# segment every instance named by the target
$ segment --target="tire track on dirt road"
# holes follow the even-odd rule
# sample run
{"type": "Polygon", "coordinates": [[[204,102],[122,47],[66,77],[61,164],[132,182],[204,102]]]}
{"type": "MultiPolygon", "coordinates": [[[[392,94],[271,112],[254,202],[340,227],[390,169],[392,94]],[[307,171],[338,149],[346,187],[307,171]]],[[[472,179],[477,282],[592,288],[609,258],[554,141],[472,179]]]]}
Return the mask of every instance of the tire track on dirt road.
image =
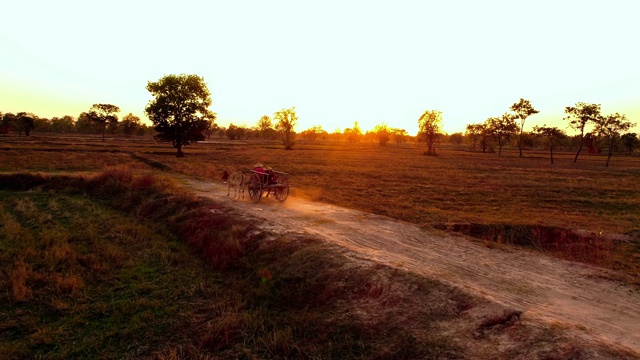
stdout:
{"type": "Polygon", "coordinates": [[[271,198],[264,199],[257,205],[247,200],[235,200],[226,196],[226,188],[223,184],[187,179],[187,186],[199,195],[224,203],[262,221],[260,227],[277,233],[290,232],[306,232],[349,249],[371,260],[450,283],[476,294],[523,312],[526,316],[552,323],[558,323],[581,336],[624,346],[640,354],[640,292],[601,278],[606,270],[552,258],[526,250],[514,251],[491,249],[458,236],[422,229],[416,225],[395,220],[385,217],[322,203],[312,202],[292,197],[281,203],[271,198]]]}

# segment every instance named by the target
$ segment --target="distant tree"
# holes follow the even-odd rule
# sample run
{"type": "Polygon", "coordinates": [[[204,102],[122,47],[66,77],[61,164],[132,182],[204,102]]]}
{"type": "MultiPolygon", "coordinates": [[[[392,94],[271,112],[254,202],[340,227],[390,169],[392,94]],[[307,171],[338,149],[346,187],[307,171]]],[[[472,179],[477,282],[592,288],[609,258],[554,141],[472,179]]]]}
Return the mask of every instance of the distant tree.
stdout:
{"type": "Polygon", "coordinates": [[[204,133],[209,141],[210,140],[212,135],[218,133],[219,129],[218,125],[216,123],[212,122],[210,122],[208,127],[207,128],[204,132],[204,133]]]}
{"type": "Polygon", "coordinates": [[[461,132],[457,132],[452,134],[449,136],[449,142],[454,145],[459,146],[464,140],[464,136],[461,132]]]}
{"type": "Polygon", "coordinates": [[[16,115],[16,120],[15,125],[19,132],[19,134],[21,137],[24,130],[26,137],[30,136],[30,132],[34,129],[35,125],[35,120],[36,116],[33,114],[25,112],[21,112],[16,115]]]}
{"type": "Polygon", "coordinates": [[[90,113],[86,112],[82,112],[78,117],[75,123],[75,128],[77,132],[86,134],[91,133],[96,133],[98,130],[96,124],[92,121],[92,117],[90,113]]]}
{"type": "Polygon", "coordinates": [[[126,137],[130,137],[137,129],[141,124],[141,121],[139,117],[134,115],[130,113],[126,115],[122,118],[121,124],[122,130],[126,137]]]}
{"type": "Polygon", "coordinates": [[[626,115],[617,113],[614,114],[600,117],[596,124],[594,131],[597,134],[605,138],[608,143],[608,155],[605,167],[608,167],[610,159],[612,155],[615,140],[620,137],[620,133],[626,131],[637,124],[627,121],[626,115]]]}
{"type": "Polygon", "coordinates": [[[344,133],[343,133],[346,138],[348,142],[352,143],[359,142],[361,139],[362,135],[362,131],[357,121],[355,121],[354,124],[353,128],[345,128],[344,133]]]}
{"type": "Polygon", "coordinates": [[[232,123],[230,123],[225,132],[226,137],[230,140],[232,141],[240,138],[240,136],[239,127],[232,123]]]}
{"type": "Polygon", "coordinates": [[[265,139],[267,134],[267,131],[273,127],[271,119],[268,115],[263,115],[258,122],[258,127],[261,135],[263,139],[265,139]]]}
{"type": "Polygon", "coordinates": [[[563,119],[569,121],[570,127],[580,132],[580,143],[573,162],[576,163],[583,146],[585,138],[585,133],[584,133],[586,124],[590,122],[597,123],[601,117],[600,110],[601,112],[601,104],[590,104],[579,102],[574,106],[565,107],[565,112],[568,116],[563,119]]]}
{"type": "Polygon", "coordinates": [[[439,133],[442,122],[442,113],[437,110],[427,110],[418,118],[419,132],[425,139],[427,144],[427,152],[424,154],[431,155],[435,155],[434,145],[439,133]]]}
{"type": "Polygon", "coordinates": [[[51,119],[50,127],[52,132],[64,133],[68,133],[74,131],[74,117],[66,115],[61,118],[55,117],[51,119]]]}
{"type": "Polygon", "coordinates": [[[108,125],[113,123],[117,124],[118,119],[116,113],[120,112],[119,107],[109,104],[94,104],[90,110],[88,114],[89,118],[96,126],[102,130],[102,136],[103,143],[105,140],[105,135],[106,129],[108,125]]]}
{"type": "Polygon", "coordinates": [[[475,124],[468,124],[466,127],[466,138],[469,139],[472,145],[472,151],[475,151],[478,140],[482,137],[485,132],[486,125],[481,123],[477,123],[475,124]]]}
{"type": "Polygon", "coordinates": [[[409,136],[408,132],[404,129],[392,129],[392,138],[396,143],[397,146],[399,146],[399,143],[403,142],[403,143],[407,141],[407,137],[409,136]]]}
{"type": "Polygon", "coordinates": [[[392,130],[391,129],[387,124],[383,122],[382,124],[376,125],[373,132],[374,132],[375,136],[378,141],[379,146],[386,146],[387,142],[391,139],[390,138],[392,130]]]}
{"type": "Polygon", "coordinates": [[[519,157],[522,157],[522,135],[525,122],[526,118],[532,115],[539,113],[539,111],[534,109],[529,100],[521,98],[519,102],[513,104],[510,109],[515,112],[515,118],[520,120],[520,126],[519,128],[518,139],[519,157]]]}
{"type": "Polygon", "coordinates": [[[336,128],[333,132],[328,135],[329,139],[335,142],[340,142],[343,135],[342,131],[338,128],[336,128]]]}
{"type": "Polygon", "coordinates": [[[176,157],[184,157],[182,147],[197,141],[205,140],[204,132],[210,127],[210,123],[215,121],[216,117],[215,113],[208,109],[212,103],[209,91],[202,77],[195,75],[182,75],[168,75],[155,82],[148,82],[147,89],[155,98],[149,102],[145,110],[147,115],[154,125],[157,134],[155,138],[160,141],[170,142],[177,151],[176,157]]]}
{"type": "Polygon", "coordinates": [[[554,148],[560,140],[565,139],[566,135],[564,131],[555,127],[547,127],[545,123],[542,127],[535,126],[532,130],[540,136],[544,136],[547,140],[547,145],[550,150],[550,156],[551,164],[554,164],[553,151],[554,148]]]}
{"type": "Polygon", "coordinates": [[[501,152],[502,148],[506,142],[508,142],[511,136],[517,133],[518,128],[515,122],[515,117],[513,114],[505,113],[499,118],[495,117],[490,118],[485,121],[485,124],[488,129],[489,134],[495,138],[498,144],[499,150],[499,156],[501,156],[501,152]]]}
{"type": "Polygon", "coordinates": [[[295,107],[292,107],[288,109],[283,109],[279,111],[274,114],[274,119],[276,122],[276,129],[280,135],[281,140],[284,146],[285,150],[292,150],[295,144],[295,138],[294,127],[298,119],[295,111],[295,107]]]}
{"type": "Polygon", "coordinates": [[[322,129],[321,125],[315,125],[310,128],[301,132],[300,134],[303,138],[304,139],[308,141],[314,141],[319,137],[323,135],[326,135],[326,131],[322,129]]]}
{"type": "Polygon", "coordinates": [[[640,142],[636,133],[626,133],[621,136],[621,140],[629,155],[633,153],[634,148],[636,148],[640,142]]]}
{"type": "Polygon", "coordinates": [[[36,130],[37,128],[39,132],[49,132],[53,129],[51,129],[52,120],[51,120],[47,118],[36,116],[34,120],[34,127],[36,130]]]}
{"type": "Polygon", "coordinates": [[[11,113],[6,113],[2,116],[2,120],[0,123],[0,133],[4,133],[4,134],[8,133],[17,127],[17,117],[15,114],[11,113]]]}

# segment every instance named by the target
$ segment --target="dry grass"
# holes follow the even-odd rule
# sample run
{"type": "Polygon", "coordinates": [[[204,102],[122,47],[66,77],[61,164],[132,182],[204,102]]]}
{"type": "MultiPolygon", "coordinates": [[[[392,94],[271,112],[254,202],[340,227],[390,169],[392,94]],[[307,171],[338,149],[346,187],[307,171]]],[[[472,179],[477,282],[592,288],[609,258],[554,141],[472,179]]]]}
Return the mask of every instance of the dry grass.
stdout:
{"type": "MultiPolygon", "coordinates": [[[[158,179],[139,180],[124,167],[76,182],[77,188],[69,193],[60,180],[38,175],[27,183],[37,184],[38,191],[6,192],[0,188],[3,220],[12,219],[33,239],[29,246],[17,240],[1,241],[0,266],[0,289],[11,289],[10,293],[0,291],[0,301],[10,306],[0,309],[0,355],[9,358],[54,357],[162,358],[283,358],[408,359],[482,357],[519,358],[549,358],[561,353],[572,343],[554,330],[542,333],[519,324],[513,326],[526,341],[512,342],[510,330],[476,321],[478,309],[491,308],[487,316],[499,312],[500,307],[462,292],[458,289],[381,265],[349,260],[343,250],[315,239],[292,234],[281,237],[258,232],[227,209],[215,208],[216,204],[192,198],[158,179]],[[50,211],[52,202],[58,209],[46,224],[31,223],[22,215],[26,211],[32,215],[50,211]],[[494,349],[494,341],[509,341],[501,350],[494,349]],[[482,326],[483,336],[475,339],[470,335],[482,326]],[[194,252],[207,261],[206,268],[193,256],[194,252]],[[174,235],[190,246],[190,251],[175,241],[174,235]],[[143,192],[142,202],[131,202],[143,192]],[[10,264],[9,258],[21,259],[10,264]]],[[[595,355],[629,357],[626,353],[585,344],[583,349],[593,349],[595,355]]],[[[20,179],[28,179],[27,175],[15,175],[20,179]]]]}

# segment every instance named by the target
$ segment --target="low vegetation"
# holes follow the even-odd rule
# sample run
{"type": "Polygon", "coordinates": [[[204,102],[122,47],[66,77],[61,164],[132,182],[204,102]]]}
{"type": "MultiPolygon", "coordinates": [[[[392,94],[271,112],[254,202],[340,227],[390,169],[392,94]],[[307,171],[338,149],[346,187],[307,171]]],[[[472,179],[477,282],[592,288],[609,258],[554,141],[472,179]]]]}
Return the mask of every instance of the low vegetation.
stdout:
{"type": "Polygon", "coordinates": [[[205,357],[258,359],[279,358],[370,358],[374,359],[459,358],[474,355],[522,357],[602,356],[628,358],[632,356],[594,344],[577,347],[556,328],[536,329],[519,322],[519,314],[440,283],[380,265],[349,260],[340,249],[302,235],[278,235],[261,232],[237,214],[214,203],[198,199],[178,189],[171,181],[155,176],[134,176],[128,168],[117,168],[91,176],[56,176],[21,174],[0,175],[0,301],[7,306],[0,307],[0,358],[194,358],[205,357]],[[497,350],[493,344],[515,336],[520,339],[497,350]]]}

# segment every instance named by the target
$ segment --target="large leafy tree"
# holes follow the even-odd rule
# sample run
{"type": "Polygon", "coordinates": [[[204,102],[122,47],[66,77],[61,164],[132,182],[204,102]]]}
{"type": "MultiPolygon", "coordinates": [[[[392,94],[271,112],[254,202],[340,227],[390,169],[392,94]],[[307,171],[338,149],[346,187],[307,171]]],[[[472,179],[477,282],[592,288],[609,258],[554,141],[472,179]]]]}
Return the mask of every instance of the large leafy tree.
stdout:
{"type": "Polygon", "coordinates": [[[574,106],[565,107],[565,112],[568,116],[563,119],[569,121],[570,127],[580,132],[580,144],[573,161],[575,164],[583,147],[585,136],[584,132],[585,130],[585,126],[590,122],[597,123],[601,117],[600,110],[601,112],[601,104],[590,104],[579,102],[574,106]]]}
{"type": "Polygon", "coordinates": [[[109,125],[113,127],[117,126],[118,118],[116,113],[120,112],[120,107],[110,104],[94,104],[90,110],[89,117],[93,123],[95,123],[102,131],[103,138],[102,136],[103,143],[105,140],[105,134],[107,126],[109,125]]]}
{"type": "Polygon", "coordinates": [[[529,100],[521,98],[518,102],[513,104],[510,109],[515,112],[515,118],[520,120],[520,125],[518,135],[518,139],[519,157],[522,157],[522,137],[525,120],[530,116],[539,113],[539,111],[533,108],[529,100]]]}
{"type": "Polygon", "coordinates": [[[615,140],[620,136],[621,132],[626,131],[635,125],[635,123],[631,123],[625,116],[618,113],[600,117],[596,124],[594,131],[597,134],[604,137],[608,143],[608,155],[605,167],[608,167],[610,159],[612,155],[615,140]]]}
{"type": "Polygon", "coordinates": [[[442,113],[437,110],[427,110],[418,118],[419,132],[425,139],[428,147],[426,155],[435,155],[434,145],[439,133],[442,122],[442,113]]]}
{"type": "Polygon", "coordinates": [[[556,127],[548,127],[545,123],[542,127],[535,126],[533,130],[539,135],[544,136],[547,140],[547,144],[550,150],[550,154],[551,164],[554,164],[553,151],[558,142],[566,137],[566,135],[563,130],[559,129],[556,127]]]}
{"type": "Polygon", "coordinates": [[[283,144],[286,150],[292,150],[295,144],[295,138],[294,127],[298,119],[295,111],[295,107],[287,109],[283,109],[279,111],[274,114],[274,119],[276,122],[276,129],[280,135],[283,144]]]}
{"type": "Polygon", "coordinates": [[[205,140],[205,132],[216,117],[214,113],[208,109],[212,102],[209,91],[202,77],[195,75],[168,75],[155,82],[148,82],[147,89],[154,97],[148,104],[145,110],[157,133],[156,140],[170,142],[177,151],[177,157],[184,157],[182,147],[197,141],[205,140]]]}
{"type": "Polygon", "coordinates": [[[501,156],[501,150],[505,143],[509,140],[512,135],[516,133],[518,128],[515,122],[515,117],[513,114],[505,113],[500,118],[496,117],[488,118],[485,122],[488,129],[488,133],[495,138],[498,144],[499,150],[499,156],[501,156]]]}

